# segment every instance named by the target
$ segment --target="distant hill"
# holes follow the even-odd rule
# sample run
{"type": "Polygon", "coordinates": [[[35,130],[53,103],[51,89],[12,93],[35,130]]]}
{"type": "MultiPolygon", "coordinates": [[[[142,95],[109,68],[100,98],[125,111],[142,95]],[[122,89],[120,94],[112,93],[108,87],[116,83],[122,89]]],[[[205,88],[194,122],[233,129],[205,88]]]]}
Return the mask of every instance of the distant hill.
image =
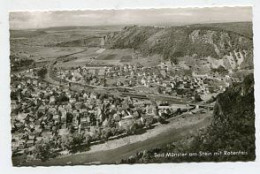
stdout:
{"type": "Polygon", "coordinates": [[[114,33],[108,36],[108,40],[107,44],[109,44],[111,48],[132,48],[139,51],[145,55],[150,55],[157,54],[162,55],[165,60],[170,60],[174,63],[177,63],[183,60],[187,62],[186,58],[195,59],[206,58],[207,60],[202,63],[200,60],[199,64],[205,64],[209,67],[214,67],[216,68],[221,66],[227,69],[253,69],[253,43],[251,35],[252,35],[252,25],[249,23],[225,23],[223,24],[205,24],[199,25],[177,26],[170,27],[134,26],[125,27],[122,31],[114,33]]]}
{"type": "Polygon", "coordinates": [[[211,28],[211,29],[215,28],[216,29],[234,32],[247,37],[252,38],[253,38],[253,27],[252,22],[234,22],[232,23],[219,23],[201,24],[196,24],[192,26],[194,27],[207,28],[211,28]]]}
{"type": "Polygon", "coordinates": [[[96,47],[100,46],[101,38],[96,36],[92,37],[91,37],[75,40],[69,41],[55,44],[54,46],[63,47],[80,47],[78,46],[83,47],[96,47]]]}
{"type": "Polygon", "coordinates": [[[26,38],[30,38],[40,36],[47,34],[45,31],[35,30],[10,30],[10,37],[11,39],[15,38],[19,38],[21,37],[26,38]]]}
{"type": "Polygon", "coordinates": [[[121,29],[123,27],[119,25],[111,25],[113,26],[107,25],[103,25],[105,26],[64,26],[56,27],[42,28],[37,30],[40,31],[58,31],[75,30],[110,30],[112,31],[116,30],[117,31],[121,29]]]}
{"type": "Polygon", "coordinates": [[[182,26],[155,26],[128,26],[124,27],[120,26],[70,26],[49,28],[34,30],[10,30],[10,34],[11,38],[30,38],[34,37],[36,40],[42,38],[41,42],[46,41],[46,46],[72,47],[76,47],[80,46],[84,47],[93,46],[100,46],[101,38],[105,36],[105,46],[109,48],[116,49],[131,48],[139,52],[144,56],[148,56],[158,55],[165,60],[170,60],[172,63],[177,64],[186,68],[190,67],[193,72],[202,73],[207,73],[217,69],[228,70],[253,70],[253,39],[252,22],[237,22],[235,23],[224,23],[202,24],[198,24],[182,26]],[[55,40],[55,37],[64,39],[55,40]],[[70,36],[69,39],[64,36],[70,36]]]}

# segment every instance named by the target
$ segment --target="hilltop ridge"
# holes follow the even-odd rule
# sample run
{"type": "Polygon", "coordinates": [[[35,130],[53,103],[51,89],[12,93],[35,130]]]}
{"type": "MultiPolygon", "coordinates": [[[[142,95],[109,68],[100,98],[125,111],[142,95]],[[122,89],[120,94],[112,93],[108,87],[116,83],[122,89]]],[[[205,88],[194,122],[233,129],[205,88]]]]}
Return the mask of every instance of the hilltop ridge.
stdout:
{"type": "MultiPolygon", "coordinates": [[[[194,25],[171,27],[134,26],[130,26],[124,27],[122,31],[110,34],[108,37],[107,41],[111,48],[131,48],[141,52],[144,55],[151,55],[158,54],[162,56],[164,60],[170,60],[174,63],[177,64],[183,61],[189,66],[192,65],[198,65],[199,67],[208,69],[223,67],[226,69],[253,69],[253,42],[250,34],[245,34],[245,28],[251,23],[242,23],[238,25],[240,26],[244,25],[240,34],[237,30],[235,32],[231,31],[235,24],[223,24],[224,27],[220,28],[220,24],[214,24],[210,28],[211,24],[199,25],[194,25]],[[193,60],[198,61],[197,63],[193,60]],[[186,63],[190,61],[193,62],[186,63]]],[[[252,33],[252,28],[249,27],[247,33],[252,33]]]]}

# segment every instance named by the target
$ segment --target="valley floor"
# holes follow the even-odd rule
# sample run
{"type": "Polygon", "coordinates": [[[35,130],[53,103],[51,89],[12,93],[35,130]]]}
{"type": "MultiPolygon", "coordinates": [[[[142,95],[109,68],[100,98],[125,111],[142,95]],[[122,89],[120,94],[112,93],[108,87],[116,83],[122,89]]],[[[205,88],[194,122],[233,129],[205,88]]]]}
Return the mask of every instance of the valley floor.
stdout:
{"type": "Polygon", "coordinates": [[[24,164],[19,164],[14,161],[14,165],[30,166],[33,165],[47,166],[56,165],[75,165],[98,164],[110,164],[117,163],[121,161],[121,159],[127,158],[132,155],[139,151],[152,149],[153,148],[182,139],[189,138],[198,134],[200,129],[205,128],[211,124],[212,113],[205,114],[186,114],[175,117],[168,120],[170,122],[167,124],[158,125],[153,129],[151,129],[144,133],[140,135],[134,135],[126,137],[119,139],[111,140],[105,143],[91,146],[90,151],[70,155],[64,156],[50,160],[45,162],[39,161],[31,161],[24,164]]]}

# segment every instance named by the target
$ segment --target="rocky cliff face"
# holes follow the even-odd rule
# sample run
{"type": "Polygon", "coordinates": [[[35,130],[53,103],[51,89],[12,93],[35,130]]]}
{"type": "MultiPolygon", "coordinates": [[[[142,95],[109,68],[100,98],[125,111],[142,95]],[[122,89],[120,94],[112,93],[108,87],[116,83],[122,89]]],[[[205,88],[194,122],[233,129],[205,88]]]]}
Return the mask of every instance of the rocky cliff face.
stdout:
{"type": "Polygon", "coordinates": [[[207,27],[193,26],[171,27],[165,28],[132,26],[130,27],[126,27],[120,32],[112,35],[108,40],[112,48],[133,48],[146,55],[160,54],[167,60],[172,60],[175,64],[180,59],[184,57],[189,57],[198,59],[203,58],[207,59],[206,64],[211,67],[217,67],[222,66],[227,69],[253,69],[253,43],[252,38],[245,36],[241,34],[225,30],[207,27]]]}
{"type": "Polygon", "coordinates": [[[219,119],[223,120],[224,119],[229,119],[226,117],[231,114],[239,118],[241,118],[233,113],[237,113],[243,116],[242,112],[243,113],[246,111],[250,111],[253,118],[254,114],[254,83],[253,74],[251,74],[247,76],[246,77],[242,83],[240,83],[234,84],[227,89],[224,93],[218,95],[216,102],[216,104],[214,110],[214,115],[217,120],[219,119]]]}
{"type": "Polygon", "coordinates": [[[235,84],[227,89],[224,93],[218,95],[214,109],[214,118],[211,126],[207,129],[206,133],[198,138],[194,146],[195,149],[200,149],[204,151],[216,152],[217,151],[231,151],[236,152],[241,151],[246,152],[246,155],[232,156],[224,156],[216,157],[216,160],[222,161],[225,160],[255,160],[255,118],[254,107],[255,109],[254,100],[254,80],[252,74],[245,78],[244,82],[237,84],[235,84]]]}
{"type": "Polygon", "coordinates": [[[229,69],[239,69],[249,67],[253,67],[252,60],[253,55],[252,54],[252,40],[244,36],[239,35],[234,33],[223,31],[201,30],[193,30],[189,35],[190,41],[191,39],[192,44],[210,45],[210,47],[214,48],[213,55],[208,55],[214,58],[222,59],[222,62],[220,62],[220,65],[229,69]],[[245,59],[246,60],[251,60],[246,63],[245,59]],[[250,63],[247,65],[245,64],[250,63]]]}

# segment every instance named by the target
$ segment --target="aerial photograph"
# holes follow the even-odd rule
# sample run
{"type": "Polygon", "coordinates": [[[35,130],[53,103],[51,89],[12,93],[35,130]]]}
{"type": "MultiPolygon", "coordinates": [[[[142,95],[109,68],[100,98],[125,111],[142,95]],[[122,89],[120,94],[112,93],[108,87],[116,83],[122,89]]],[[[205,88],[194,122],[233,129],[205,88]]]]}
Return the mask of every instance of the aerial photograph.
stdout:
{"type": "Polygon", "coordinates": [[[12,160],[13,166],[47,166],[124,164],[172,163],[193,162],[255,161],[255,132],[254,75],[252,7],[248,6],[228,7],[180,8],[145,9],[58,11],[14,11],[9,13],[10,37],[10,85],[11,111],[10,116],[11,130],[12,160]]]}

